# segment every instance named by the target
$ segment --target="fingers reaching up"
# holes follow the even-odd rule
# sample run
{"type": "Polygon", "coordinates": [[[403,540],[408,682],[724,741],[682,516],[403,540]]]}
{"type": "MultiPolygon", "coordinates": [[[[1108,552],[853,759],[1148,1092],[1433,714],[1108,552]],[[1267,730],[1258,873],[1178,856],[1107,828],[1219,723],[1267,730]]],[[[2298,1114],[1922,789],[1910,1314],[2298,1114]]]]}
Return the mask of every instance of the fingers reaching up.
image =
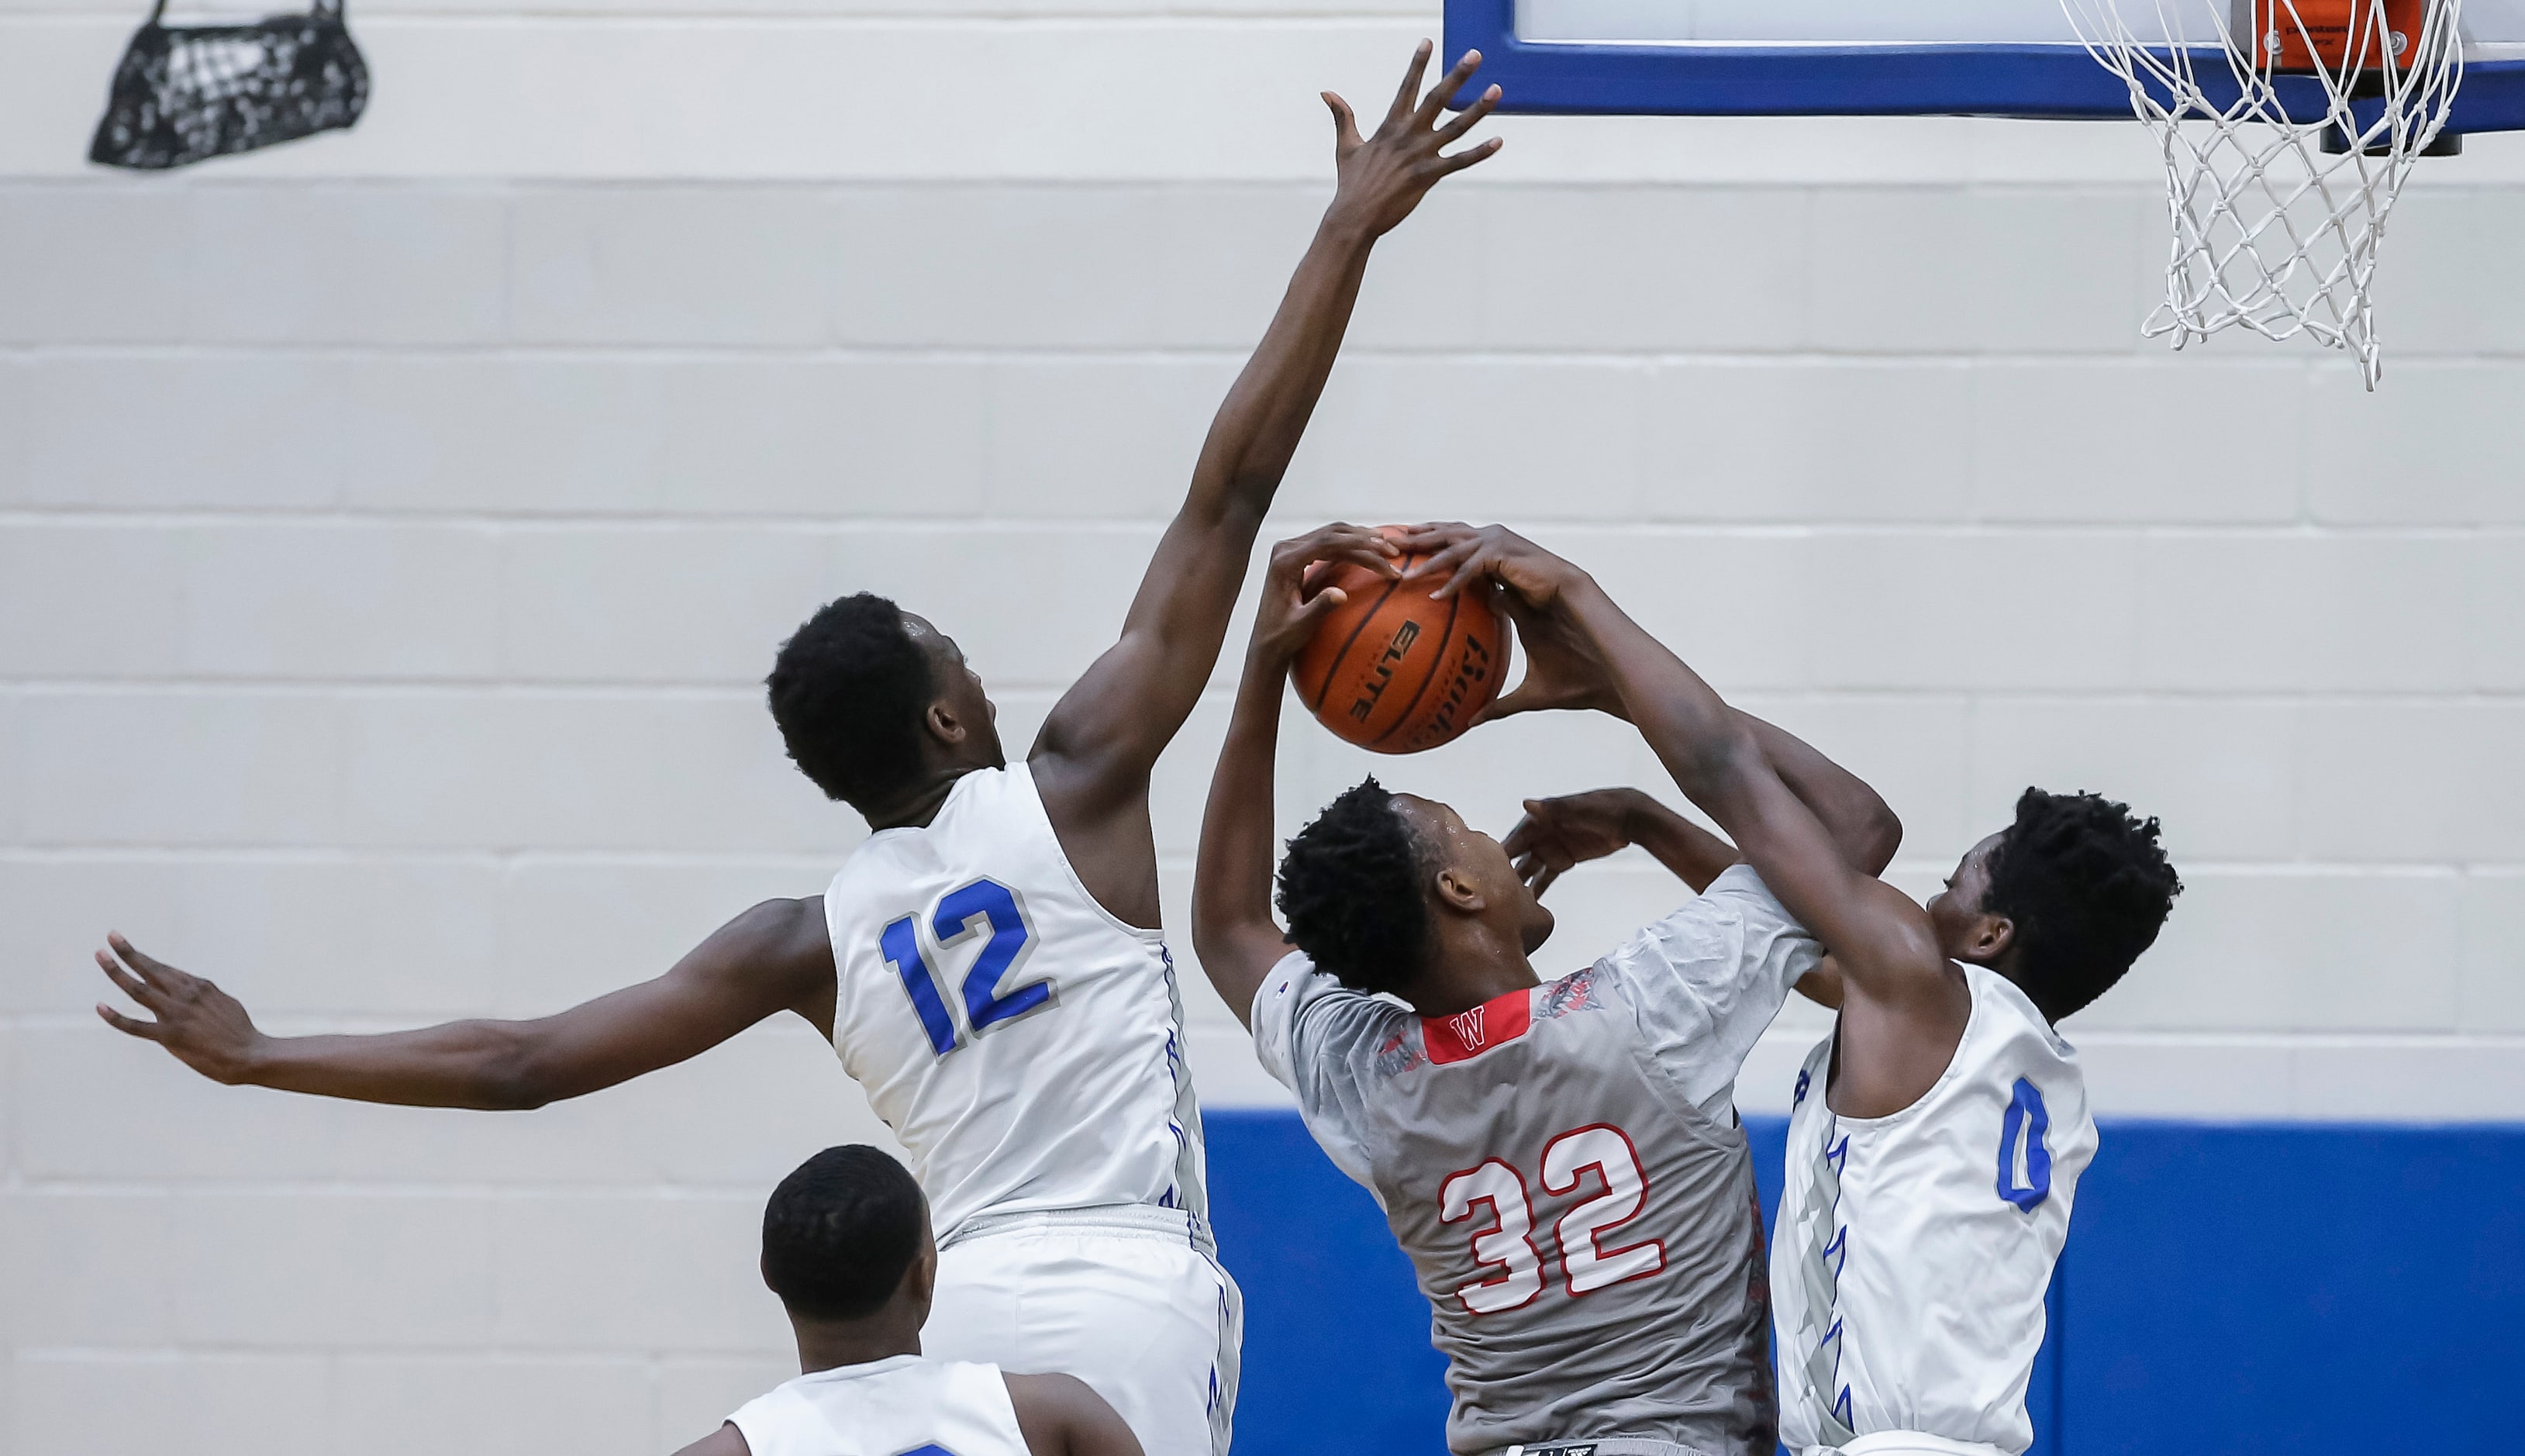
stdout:
{"type": "Polygon", "coordinates": [[[1469,51],[1425,95],[1421,88],[1433,47],[1424,39],[1416,49],[1388,111],[1372,135],[1362,137],[1351,106],[1335,92],[1321,93],[1335,121],[1339,187],[1331,216],[1362,226],[1372,236],[1390,230],[1411,213],[1435,182],[1494,155],[1503,143],[1497,136],[1451,154],[1443,149],[1462,139],[1497,106],[1501,88],[1491,85],[1459,115],[1441,125],[1442,116],[1482,64],[1479,51],[1469,51]]]}

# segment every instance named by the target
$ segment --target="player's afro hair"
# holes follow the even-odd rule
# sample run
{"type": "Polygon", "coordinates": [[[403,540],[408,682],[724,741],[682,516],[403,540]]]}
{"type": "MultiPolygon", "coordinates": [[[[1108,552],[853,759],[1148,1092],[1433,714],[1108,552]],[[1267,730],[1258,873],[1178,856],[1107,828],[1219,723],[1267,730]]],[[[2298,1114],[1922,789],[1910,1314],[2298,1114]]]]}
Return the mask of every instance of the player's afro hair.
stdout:
{"type": "Polygon", "coordinates": [[[920,724],[934,690],[929,661],[907,628],[900,609],[888,598],[864,592],[835,600],[817,611],[781,646],[767,683],[770,710],[792,760],[827,796],[864,809],[881,801],[918,774],[921,765],[920,724]]]}
{"type": "Polygon", "coordinates": [[[1323,971],[1354,990],[1396,993],[1415,977],[1425,956],[1430,929],[1424,892],[1430,858],[1418,834],[1399,811],[1392,795],[1371,777],[1339,796],[1289,843],[1278,874],[1278,905],[1289,927],[1289,939],[1323,971]]]}
{"type": "Polygon", "coordinates": [[[2013,922],[2013,979],[2051,1021],[2082,1009],[2113,985],[2156,937],[2183,886],[2159,843],[2159,821],[2137,819],[2125,805],[2092,793],[2056,794],[2029,787],[2017,801],[2014,824],[2005,831],[1990,858],[1984,910],[2013,922]]]}
{"type": "Polygon", "coordinates": [[[767,1284],[796,1317],[830,1321],[856,1319],[877,1311],[893,1296],[919,1251],[927,1222],[926,1202],[915,1179],[898,1161],[875,1147],[856,1144],[826,1148],[782,1180],[767,1203],[763,1224],[762,1273],[767,1284]]]}

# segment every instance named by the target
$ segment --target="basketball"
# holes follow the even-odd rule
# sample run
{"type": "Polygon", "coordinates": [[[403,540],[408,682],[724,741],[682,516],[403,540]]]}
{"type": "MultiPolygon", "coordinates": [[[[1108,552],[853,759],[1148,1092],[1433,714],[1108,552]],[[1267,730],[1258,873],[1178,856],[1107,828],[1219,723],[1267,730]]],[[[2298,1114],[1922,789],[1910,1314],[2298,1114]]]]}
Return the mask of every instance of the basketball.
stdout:
{"type": "MultiPolygon", "coordinates": [[[[1323,585],[1343,589],[1348,599],[1324,616],[1292,671],[1302,701],[1325,728],[1349,742],[1382,753],[1412,753],[1439,746],[1460,735],[1476,713],[1496,697],[1509,665],[1510,649],[1495,583],[1481,579],[1441,600],[1428,595],[1444,579],[1388,580],[1361,566],[1345,566],[1323,585]]],[[[1405,571],[1425,557],[1415,554],[1397,559],[1405,571]]]]}

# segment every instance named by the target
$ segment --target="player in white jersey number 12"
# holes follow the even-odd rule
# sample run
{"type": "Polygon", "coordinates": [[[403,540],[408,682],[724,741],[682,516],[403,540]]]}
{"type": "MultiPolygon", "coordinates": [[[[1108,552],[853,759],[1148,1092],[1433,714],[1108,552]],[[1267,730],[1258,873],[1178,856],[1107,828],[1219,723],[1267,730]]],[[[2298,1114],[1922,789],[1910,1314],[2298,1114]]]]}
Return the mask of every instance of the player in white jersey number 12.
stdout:
{"type": "MultiPolygon", "coordinates": [[[[529,1108],[597,1090],[691,1057],[782,1011],[801,1015],[824,1033],[909,1151],[939,1227],[941,1272],[927,1335],[933,1354],[1082,1377],[1122,1413],[1150,1450],[1173,1456],[1227,1449],[1241,1317],[1237,1292],[1213,1259],[1204,1202],[1200,1122],[1181,1061],[1180,1011],[1163,940],[1148,783],[1154,763],[1190,714],[1214,663],[1257,533],[1334,363],[1375,240],[1407,218],[1437,181],[1493,154],[1497,139],[1446,154],[1497,101],[1495,86],[1452,119],[1445,111],[1480,64],[1471,52],[1424,96],[1425,41],[1377,129],[1365,138],[1334,95],[1337,190],[1266,333],[1213,423],[1184,503],[1159,543],[1115,644],[1057,702],[1024,762],[1008,764],[982,685],[950,636],[885,598],[864,593],[829,603],[782,646],[769,681],[770,706],[792,759],[820,788],[864,814],[873,831],[820,897],[770,901],[737,916],[661,977],[536,1022],[471,1021],[378,1036],[266,1037],[232,997],[114,938],[98,964],[153,1020],[99,1006],[100,1016],[220,1080],[378,1102],[468,1108],[529,1108]]],[[[1384,569],[1392,548],[1363,538],[1348,558],[1384,569]]]]}
{"type": "MultiPolygon", "coordinates": [[[[1457,527],[1403,541],[1408,550],[1437,549],[1432,564],[1499,579],[1534,664],[1524,687],[1496,710],[1616,705],[1650,737],[1689,797],[1716,821],[1792,914],[1832,953],[1798,988],[1840,1009],[1836,1032],[1810,1054],[1795,1087],[1784,1189],[1770,1252],[1783,1442],[1803,1456],[2000,1456],[2032,1443],[2024,1393],[2045,1327],[2044,1294],[2065,1239],[2076,1182],[2097,1145],[2075,1052],[2051,1026],[2109,988],[2155,937],[2181,885],[2157,842],[2158,827],[2097,795],[2025,792],[2012,825],[1976,844],[1925,908],[1854,865],[1743,719],[1673,654],[1622,616],[1573,568],[1507,531],[1457,527]]],[[[1536,879],[1617,845],[1634,822],[1617,800],[1540,806],[1510,838],[1536,879]]],[[[1648,816],[1652,847],[1692,880],[1715,872],[1706,852],[1696,869],[1689,834],[1648,816]]]]}

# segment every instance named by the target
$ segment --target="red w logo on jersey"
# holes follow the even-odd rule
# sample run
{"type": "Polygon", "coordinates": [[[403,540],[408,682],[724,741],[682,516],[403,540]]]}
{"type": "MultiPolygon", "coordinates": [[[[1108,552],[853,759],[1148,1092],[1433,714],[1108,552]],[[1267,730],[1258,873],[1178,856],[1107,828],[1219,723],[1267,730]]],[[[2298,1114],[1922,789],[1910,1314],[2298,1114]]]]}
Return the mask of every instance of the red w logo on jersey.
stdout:
{"type": "Polygon", "coordinates": [[[1465,1061],[1494,1046],[1515,1040],[1531,1028],[1531,990],[1518,990],[1447,1018],[1422,1018],[1423,1043],[1430,1062],[1444,1064],[1465,1061]]]}

